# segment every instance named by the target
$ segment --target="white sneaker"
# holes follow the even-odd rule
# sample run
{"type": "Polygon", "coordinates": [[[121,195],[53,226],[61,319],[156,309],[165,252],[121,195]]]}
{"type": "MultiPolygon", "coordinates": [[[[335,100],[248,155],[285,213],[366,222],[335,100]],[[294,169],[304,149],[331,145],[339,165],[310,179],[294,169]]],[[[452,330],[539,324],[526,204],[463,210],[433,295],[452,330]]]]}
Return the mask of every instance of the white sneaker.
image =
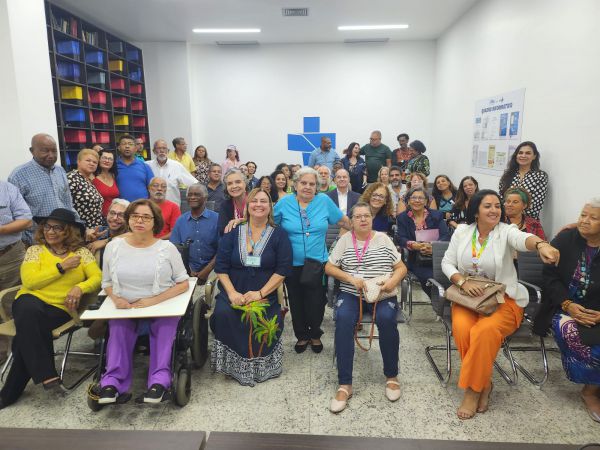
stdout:
{"type": "Polygon", "coordinates": [[[400,382],[392,380],[387,380],[386,383],[385,396],[386,394],[387,399],[393,402],[397,401],[400,397],[401,393],[401,389],[392,389],[387,386],[390,385],[400,386],[400,382]]]}
{"type": "Polygon", "coordinates": [[[352,396],[352,395],[346,388],[342,387],[341,387],[335,392],[344,392],[347,396],[345,400],[338,400],[334,397],[331,401],[330,406],[330,411],[333,413],[338,413],[342,411],[346,408],[347,404],[347,402],[352,396]]]}

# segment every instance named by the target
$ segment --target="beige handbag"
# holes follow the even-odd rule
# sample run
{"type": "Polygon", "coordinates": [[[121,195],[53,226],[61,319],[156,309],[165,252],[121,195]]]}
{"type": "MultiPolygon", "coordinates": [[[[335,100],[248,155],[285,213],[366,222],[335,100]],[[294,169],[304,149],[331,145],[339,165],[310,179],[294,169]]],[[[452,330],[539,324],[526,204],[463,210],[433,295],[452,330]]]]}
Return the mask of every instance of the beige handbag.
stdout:
{"type": "Polygon", "coordinates": [[[366,289],[359,292],[359,319],[355,327],[354,334],[354,339],[359,348],[365,351],[370,350],[374,336],[374,331],[376,316],[377,303],[381,300],[383,295],[385,294],[385,298],[388,298],[397,296],[397,288],[390,292],[382,292],[381,288],[384,283],[389,280],[391,274],[381,275],[364,281],[366,289]],[[368,338],[369,347],[367,348],[363,347],[359,341],[358,336],[358,331],[362,324],[363,312],[362,302],[363,298],[368,303],[376,303],[373,307],[372,321],[370,326],[370,330],[368,338]]]}
{"type": "Polygon", "coordinates": [[[460,288],[455,285],[450,286],[445,292],[445,298],[450,301],[480,314],[487,316],[491,315],[497,308],[499,303],[504,303],[504,296],[506,288],[504,284],[483,277],[471,276],[467,276],[466,281],[479,285],[484,291],[482,295],[474,297],[470,296],[460,288]]]}

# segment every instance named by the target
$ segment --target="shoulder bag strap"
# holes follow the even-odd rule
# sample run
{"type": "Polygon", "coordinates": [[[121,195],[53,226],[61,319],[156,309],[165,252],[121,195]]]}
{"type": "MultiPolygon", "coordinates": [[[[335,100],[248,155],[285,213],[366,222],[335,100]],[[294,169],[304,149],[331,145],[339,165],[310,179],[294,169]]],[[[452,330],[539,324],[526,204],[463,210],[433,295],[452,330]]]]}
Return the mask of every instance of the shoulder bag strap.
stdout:
{"type": "Polygon", "coordinates": [[[363,316],[362,295],[362,291],[359,291],[359,318],[357,324],[355,325],[354,336],[355,341],[358,347],[364,351],[369,351],[372,346],[372,342],[374,338],[374,331],[376,316],[376,310],[378,302],[374,303],[373,310],[373,316],[370,329],[369,338],[368,336],[369,347],[367,348],[363,347],[360,342],[358,338],[358,329],[361,324],[363,316]]]}

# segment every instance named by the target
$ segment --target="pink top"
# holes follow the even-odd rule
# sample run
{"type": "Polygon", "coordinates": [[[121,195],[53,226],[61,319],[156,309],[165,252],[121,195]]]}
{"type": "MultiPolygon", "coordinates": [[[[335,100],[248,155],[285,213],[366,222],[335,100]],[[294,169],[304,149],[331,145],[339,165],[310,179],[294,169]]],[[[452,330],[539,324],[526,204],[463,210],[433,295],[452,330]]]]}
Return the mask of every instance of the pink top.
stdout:
{"type": "Polygon", "coordinates": [[[238,168],[241,164],[241,162],[239,161],[233,161],[229,159],[227,159],[221,164],[222,170],[222,176],[224,176],[228,170],[234,167],[238,168]]]}
{"type": "Polygon", "coordinates": [[[112,186],[108,186],[97,177],[92,180],[92,182],[104,200],[102,207],[102,216],[106,217],[109,209],[112,202],[115,198],[119,198],[120,193],[115,179],[112,186]]]}

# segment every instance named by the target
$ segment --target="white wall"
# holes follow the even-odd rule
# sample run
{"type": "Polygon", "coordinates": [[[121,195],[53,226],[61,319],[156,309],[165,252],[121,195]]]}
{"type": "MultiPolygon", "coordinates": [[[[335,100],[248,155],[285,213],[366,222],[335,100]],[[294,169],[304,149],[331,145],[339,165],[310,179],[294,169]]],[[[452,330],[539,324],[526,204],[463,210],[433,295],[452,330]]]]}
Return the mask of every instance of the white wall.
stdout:
{"type": "Polygon", "coordinates": [[[31,159],[29,150],[31,137],[36,133],[45,132],[57,139],[57,126],[54,103],[43,0],[0,0],[0,59],[2,66],[0,73],[0,84],[2,91],[0,98],[0,136],[2,136],[2,163],[0,167],[0,179],[6,179],[14,167],[31,159]]]}
{"type": "Polygon", "coordinates": [[[227,144],[237,144],[242,161],[253,160],[257,162],[259,175],[270,173],[278,162],[301,162],[301,152],[287,151],[287,133],[302,132],[303,116],[320,116],[321,132],[337,132],[338,152],[354,140],[367,144],[372,129],[382,129],[384,143],[394,149],[396,134],[405,131],[429,144],[431,135],[432,97],[435,54],[435,44],[431,41],[381,44],[322,44],[235,46],[190,46],[192,125],[193,145],[206,144],[211,159],[222,162],[227,144]]]}
{"type": "MultiPolygon", "coordinates": [[[[522,140],[534,140],[541,153],[541,167],[549,173],[551,186],[543,217],[543,224],[547,232],[555,232],[564,224],[575,220],[583,203],[591,196],[600,194],[597,177],[600,166],[600,135],[597,131],[600,120],[598,105],[600,101],[600,38],[596,28],[600,14],[600,3],[596,0],[575,0],[568,2],[561,0],[484,0],[477,4],[438,40],[437,47],[433,141],[435,148],[444,150],[435,154],[436,172],[441,168],[457,181],[470,172],[474,102],[481,98],[526,87],[522,140]]],[[[474,174],[481,186],[497,189],[498,177],[474,174]]]]}

